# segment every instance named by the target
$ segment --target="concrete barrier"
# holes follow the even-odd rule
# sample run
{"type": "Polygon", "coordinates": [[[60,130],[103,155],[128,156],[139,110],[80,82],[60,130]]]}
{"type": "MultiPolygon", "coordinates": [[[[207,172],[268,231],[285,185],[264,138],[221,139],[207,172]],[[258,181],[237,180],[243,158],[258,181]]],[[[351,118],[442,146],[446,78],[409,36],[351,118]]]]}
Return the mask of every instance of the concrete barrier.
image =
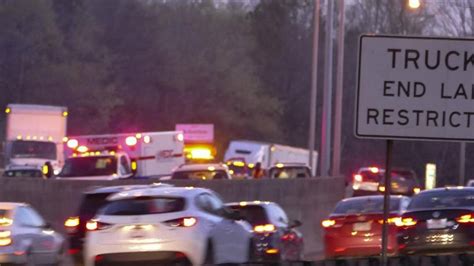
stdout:
{"type": "MultiPolygon", "coordinates": [[[[323,251],[322,236],[320,221],[325,218],[344,195],[344,179],[337,177],[287,180],[226,180],[204,181],[179,181],[168,182],[180,186],[192,186],[209,188],[219,193],[227,202],[234,201],[250,200],[273,201],[281,205],[286,211],[290,219],[298,219],[304,223],[300,229],[305,236],[305,251],[310,257],[314,257],[323,251]]],[[[0,179],[0,201],[6,201],[25,202],[30,204],[40,211],[43,216],[54,225],[56,229],[61,230],[63,222],[67,217],[75,214],[82,196],[82,192],[90,187],[127,184],[148,184],[153,182],[149,180],[90,181],[54,180],[16,179],[5,179],[0,179]]]]}

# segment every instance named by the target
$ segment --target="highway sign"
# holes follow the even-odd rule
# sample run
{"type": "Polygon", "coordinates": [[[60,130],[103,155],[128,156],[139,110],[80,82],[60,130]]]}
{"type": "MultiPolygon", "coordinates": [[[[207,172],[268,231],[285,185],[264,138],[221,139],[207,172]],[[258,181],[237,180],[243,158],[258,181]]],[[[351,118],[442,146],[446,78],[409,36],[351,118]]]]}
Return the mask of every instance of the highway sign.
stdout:
{"type": "Polygon", "coordinates": [[[363,138],[406,139],[468,141],[474,140],[474,39],[462,39],[398,36],[364,35],[360,37],[359,50],[358,83],[357,88],[355,136],[363,138]]]}

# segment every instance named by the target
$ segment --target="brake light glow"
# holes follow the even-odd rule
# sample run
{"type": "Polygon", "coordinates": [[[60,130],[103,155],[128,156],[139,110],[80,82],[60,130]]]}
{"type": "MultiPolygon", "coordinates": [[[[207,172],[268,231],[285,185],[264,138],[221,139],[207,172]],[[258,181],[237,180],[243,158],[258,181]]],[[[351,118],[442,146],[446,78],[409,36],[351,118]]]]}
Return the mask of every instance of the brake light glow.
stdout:
{"type": "Polygon", "coordinates": [[[126,145],[129,146],[135,146],[137,143],[138,142],[136,137],[134,136],[130,136],[126,138],[125,141],[126,145]]]}
{"type": "Polygon", "coordinates": [[[413,226],[417,224],[417,222],[414,218],[408,217],[400,217],[395,221],[395,225],[398,227],[409,227],[413,226]]]}
{"type": "Polygon", "coordinates": [[[0,238],[7,238],[11,236],[11,231],[0,231],[0,238]]]}
{"type": "Polygon", "coordinates": [[[413,189],[413,191],[416,195],[417,194],[421,192],[421,189],[417,187],[413,189]]]}
{"type": "Polygon", "coordinates": [[[239,167],[244,167],[245,165],[245,163],[241,161],[234,161],[233,164],[234,166],[239,167]]]}
{"type": "Polygon", "coordinates": [[[254,232],[259,233],[267,233],[274,232],[276,229],[274,225],[272,224],[266,224],[262,225],[258,225],[254,226],[254,232]]]}
{"type": "Polygon", "coordinates": [[[10,238],[0,238],[0,246],[7,246],[11,244],[12,243],[12,239],[10,238]]]}
{"type": "Polygon", "coordinates": [[[381,192],[385,192],[385,186],[379,186],[378,190],[381,192]]]}
{"type": "Polygon", "coordinates": [[[376,174],[379,173],[379,168],[375,167],[369,167],[369,169],[372,173],[376,174]]]}
{"type": "Polygon", "coordinates": [[[73,139],[69,139],[67,142],[67,147],[68,147],[72,149],[73,149],[77,148],[79,144],[78,141],[79,140],[73,139]]]}
{"type": "Polygon", "coordinates": [[[358,174],[357,174],[355,175],[354,176],[354,181],[358,182],[362,182],[363,180],[363,179],[362,175],[358,174]]]}
{"type": "Polygon", "coordinates": [[[11,108],[7,107],[5,110],[6,115],[7,114],[11,113],[11,108]]]}
{"type": "MultiPolygon", "coordinates": [[[[388,224],[395,224],[399,223],[399,225],[401,221],[401,217],[390,217],[392,218],[388,218],[387,221],[388,224]]],[[[381,219],[379,220],[378,221],[379,224],[383,224],[383,219],[381,219]]]]}
{"type": "Polygon", "coordinates": [[[183,218],[182,218],[171,220],[165,222],[163,222],[169,226],[174,227],[191,227],[197,224],[197,218],[191,217],[185,217],[183,218]]]}
{"type": "Polygon", "coordinates": [[[321,224],[324,228],[328,228],[334,226],[336,223],[336,221],[331,219],[325,219],[327,220],[323,220],[321,223],[321,224]]]}
{"type": "Polygon", "coordinates": [[[93,220],[91,220],[87,222],[86,226],[87,230],[94,231],[92,230],[96,230],[98,229],[98,225],[97,221],[93,220]]]}
{"type": "Polygon", "coordinates": [[[0,226],[8,226],[12,225],[13,222],[12,219],[5,217],[0,217],[0,226]]]}
{"type": "Polygon", "coordinates": [[[70,217],[64,222],[64,226],[67,227],[75,227],[79,226],[80,222],[80,221],[79,217],[70,217]]]}
{"type": "Polygon", "coordinates": [[[455,219],[459,223],[474,223],[474,215],[472,214],[465,214],[467,215],[463,215],[455,219]]]}

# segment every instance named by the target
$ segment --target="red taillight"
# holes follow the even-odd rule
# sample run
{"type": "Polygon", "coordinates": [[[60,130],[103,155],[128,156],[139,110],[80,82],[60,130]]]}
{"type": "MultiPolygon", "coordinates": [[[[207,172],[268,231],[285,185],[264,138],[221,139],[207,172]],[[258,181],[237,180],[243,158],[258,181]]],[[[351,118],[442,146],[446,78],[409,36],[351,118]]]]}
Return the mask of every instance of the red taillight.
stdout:
{"type": "Polygon", "coordinates": [[[336,225],[336,221],[332,219],[325,219],[327,220],[323,220],[321,223],[321,225],[325,228],[327,228],[332,227],[336,225]]]}
{"type": "Polygon", "coordinates": [[[103,230],[108,228],[111,227],[111,224],[101,222],[93,219],[94,220],[89,220],[86,224],[86,228],[88,231],[92,231],[103,230]]]}
{"type": "Polygon", "coordinates": [[[463,215],[455,219],[459,223],[467,224],[465,223],[474,223],[474,215],[472,214],[466,214],[464,215],[463,215]]]}
{"type": "Polygon", "coordinates": [[[395,220],[395,225],[398,227],[409,227],[414,226],[418,223],[417,222],[414,218],[410,217],[398,217],[396,221],[395,220]]]}
{"type": "Polygon", "coordinates": [[[74,139],[69,139],[67,142],[67,147],[72,148],[70,149],[74,149],[79,146],[78,140],[74,139]]]}
{"type": "Polygon", "coordinates": [[[130,136],[126,138],[125,141],[126,145],[129,146],[135,146],[137,143],[138,142],[136,137],[134,136],[130,136]]]}
{"type": "Polygon", "coordinates": [[[80,223],[80,218],[78,217],[69,217],[64,223],[65,228],[68,233],[75,233],[77,230],[80,223]]]}
{"type": "Polygon", "coordinates": [[[254,227],[253,231],[257,233],[269,233],[274,232],[276,231],[276,227],[272,224],[264,224],[262,225],[258,225],[254,226],[254,227]]]}
{"type": "Polygon", "coordinates": [[[191,217],[185,217],[183,218],[175,219],[163,222],[167,225],[173,227],[190,227],[194,226],[197,222],[197,218],[191,217]]]}
{"type": "MultiPolygon", "coordinates": [[[[401,219],[401,217],[390,217],[389,219],[388,217],[387,223],[390,224],[394,224],[394,225],[398,223],[400,223],[401,219]]],[[[383,219],[381,219],[379,220],[378,221],[379,224],[383,224],[383,219]]]]}
{"type": "Polygon", "coordinates": [[[354,182],[362,182],[363,180],[363,179],[362,175],[359,174],[355,174],[357,175],[354,175],[354,182]]]}

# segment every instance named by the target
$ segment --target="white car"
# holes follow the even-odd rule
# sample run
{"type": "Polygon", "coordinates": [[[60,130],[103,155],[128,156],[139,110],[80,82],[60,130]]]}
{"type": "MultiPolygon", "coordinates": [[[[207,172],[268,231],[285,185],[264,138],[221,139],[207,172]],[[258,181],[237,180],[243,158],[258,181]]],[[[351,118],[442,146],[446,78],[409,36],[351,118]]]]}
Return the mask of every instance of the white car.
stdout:
{"type": "Polygon", "coordinates": [[[252,227],[246,222],[241,220],[239,214],[225,207],[219,196],[214,192],[208,189],[187,187],[152,187],[117,193],[108,197],[109,203],[100,210],[94,219],[90,220],[86,226],[88,230],[84,247],[85,253],[84,257],[86,266],[99,265],[107,265],[117,262],[142,263],[162,262],[170,264],[177,263],[184,265],[194,265],[230,263],[247,263],[253,249],[252,236],[252,227]]]}
{"type": "Polygon", "coordinates": [[[471,179],[473,180],[469,180],[467,183],[467,186],[470,187],[474,187],[474,179],[471,179]]]}
{"type": "Polygon", "coordinates": [[[36,265],[50,264],[59,265],[63,263],[66,258],[67,247],[62,236],[55,232],[31,206],[23,203],[18,203],[0,202],[0,265],[7,264],[36,265]]]}

